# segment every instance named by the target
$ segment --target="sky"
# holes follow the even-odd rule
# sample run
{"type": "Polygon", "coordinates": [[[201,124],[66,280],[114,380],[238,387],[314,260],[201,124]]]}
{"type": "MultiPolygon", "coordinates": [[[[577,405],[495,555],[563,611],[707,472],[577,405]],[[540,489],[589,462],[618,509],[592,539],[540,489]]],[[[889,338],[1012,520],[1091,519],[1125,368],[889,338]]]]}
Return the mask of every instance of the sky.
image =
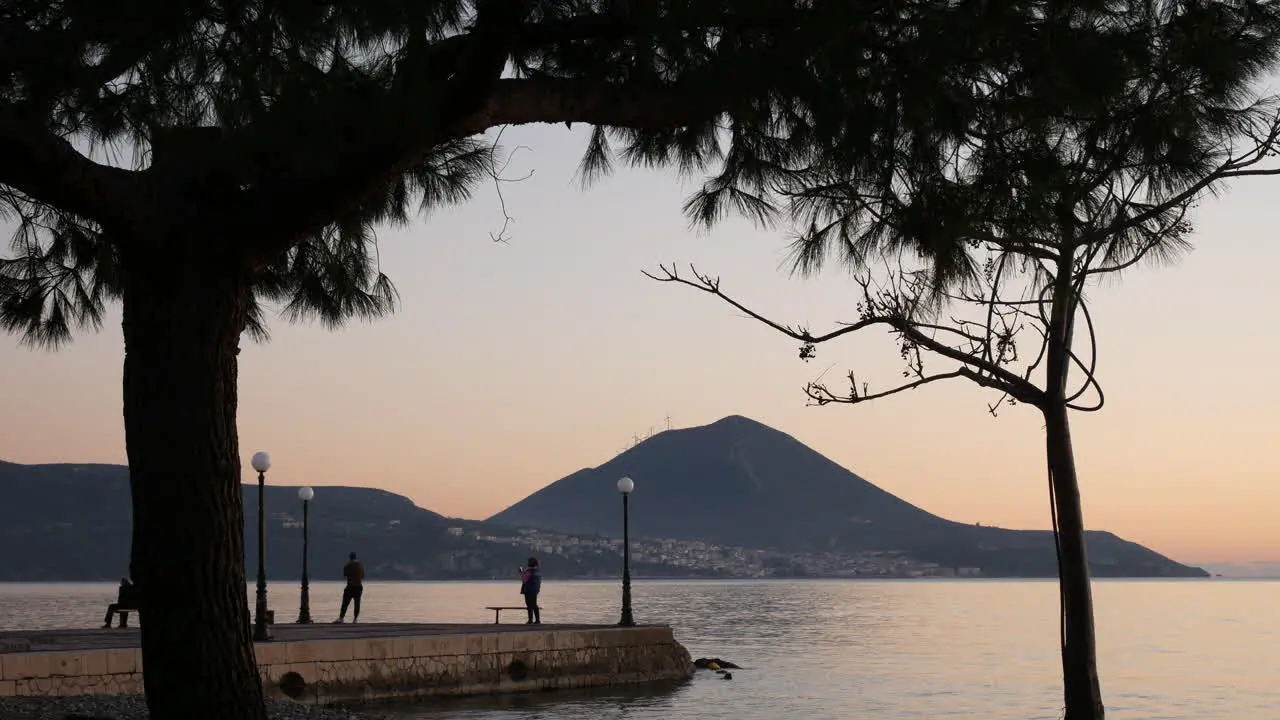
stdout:
{"type": "MultiPolygon", "coordinates": [[[[490,238],[503,227],[502,205],[492,184],[480,188],[468,203],[435,211],[406,229],[379,231],[382,262],[403,296],[397,315],[335,332],[274,320],[267,345],[244,339],[240,369],[239,431],[247,481],[251,453],[266,449],[275,462],[267,482],[285,485],[329,485],[371,486],[405,494],[420,505],[451,516],[482,519],[577,469],[602,464],[649,430],[703,425],[734,413],[777,427],[895,495],[952,520],[1020,528],[1048,528],[1042,420],[1026,407],[989,415],[990,392],[958,381],[855,406],[808,407],[800,389],[808,379],[841,377],[850,367],[881,388],[900,376],[901,360],[887,338],[870,336],[821,347],[812,362],[798,359],[798,346],[708,296],[646,279],[640,272],[666,262],[691,263],[722,278],[723,288],[780,320],[819,329],[854,316],[857,289],[836,270],[815,279],[794,279],[785,272],[787,233],[731,219],[710,232],[691,230],[679,208],[698,183],[667,173],[622,169],[584,192],[574,174],[587,133],[544,126],[508,129],[503,143],[518,150],[510,169],[502,194],[511,222],[505,243],[490,238]]],[[[1274,201],[1280,194],[1280,178],[1243,181],[1196,211],[1195,251],[1171,267],[1141,269],[1091,292],[1107,406],[1099,413],[1074,415],[1073,428],[1086,522],[1190,563],[1280,563],[1280,488],[1275,435],[1280,426],[1280,335],[1280,246],[1275,241],[1274,201]]],[[[120,393],[122,346],[117,307],[99,334],[84,333],[60,352],[30,350],[0,335],[0,458],[18,462],[125,462],[120,393]]]]}

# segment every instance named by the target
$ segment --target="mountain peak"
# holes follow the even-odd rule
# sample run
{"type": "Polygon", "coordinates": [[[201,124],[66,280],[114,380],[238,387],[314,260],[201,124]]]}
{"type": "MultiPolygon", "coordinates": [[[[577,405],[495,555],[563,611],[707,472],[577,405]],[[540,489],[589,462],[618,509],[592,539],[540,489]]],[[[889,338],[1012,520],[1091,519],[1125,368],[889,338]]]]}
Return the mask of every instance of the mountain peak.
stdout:
{"type": "Polygon", "coordinates": [[[599,467],[574,473],[489,519],[506,525],[588,533],[609,533],[617,523],[615,479],[625,475],[636,481],[636,501],[660,512],[637,512],[632,524],[638,536],[702,540],[747,547],[758,546],[798,549],[833,549],[843,544],[895,548],[913,532],[946,524],[944,520],[887,493],[786,434],[756,420],[735,413],[707,425],[666,432],[632,448],[599,467]]]}
{"type": "MultiPolygon", "coordinates": [[[[1048,531],[1016,531],[948,521],[902,500],[845,469],[788,434],[736,413],[706,425],[663,432],[625,451],[599,467],[581,470],[540,490],[488,519],[505,526],[581,534],[616,535],[619,530],[617,479],[626,475],[635,481],[630,528],[634,536],[705,542],[722,546],[810,553],[898,553],[951,568],[981,568],[986,575],[1051,576],[1057,572],[1052,537],[1048,531]]],[[[1106,534],[1090,533],[1089,546],[1095,574],[1144,576],[1200,574],[1151,551],[1106,534]]]]}
{"type": "Polygon", "coordinates": [[[712,424],[748,423],[763,424],[745,416],[737,414],[733,414],[724,417],[712,424]]]}
{"type": "Polygon", "coordinates": [[[722,418],[703,427],[732,427],[736,426],[755,427],[773,429],[763,423],[745,416],[734,414],[722,418]]]}

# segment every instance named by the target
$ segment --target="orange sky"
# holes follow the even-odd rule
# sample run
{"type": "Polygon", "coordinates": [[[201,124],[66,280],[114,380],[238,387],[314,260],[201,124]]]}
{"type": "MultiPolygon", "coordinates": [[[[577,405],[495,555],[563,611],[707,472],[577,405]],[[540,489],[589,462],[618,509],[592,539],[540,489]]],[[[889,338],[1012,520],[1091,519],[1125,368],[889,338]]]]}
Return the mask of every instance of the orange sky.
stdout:
{"type": "MultiPolygon", "coordinates": [[[[816,281],[789,280],[778,268],[787,238],[731,221],[710,235],[690,233],[678,208],[690,189],[661,174],[624,171],[585,194],[571,178],[585,135],[556,127],[508,131],[505,141],[533,148],[519,155],[512,175],[537,170],[532,180],[503,187],[513,222],[508,244],[488,240],[503,222],[495,193],[486,187],[466,206],[440,211],[407,230],[381,232],[382,261],[402,292],[403,308],[392,318],[334,333],[276,322],[270,345],[247,344],[241,357],[240,431],[245,457],[260,448],[273,454],[272,482],[377,486],[397,491],[440,513],[482,517],[581,467],[600,464],[651,427],[699,425],[736,412],[778,427],[898,496],[951,519],[1017,527],[1048,526],[1040,420],[1031,410],[1013,409],[994,419],[984,410],[992,395],[960,382],[854,407],[806,408],[799,387],[820,373],[842,374],[856,360],[860,376],[891,383],[900,370],[894,346],[878,340],[823,347],[808,365],[797,359],[797,347],[706,297],[643,279],[639,271],[661,262],[692,261],[722,276],[726,288],[786,321],[820,325],[851,317],[856,297],[836,273],[816,281]]],[[[1100,414],[1076,416],[1075,438],[1088,526],[1118,533],[1187,562],[1280,560],[1280,493],[1273,438],[1280,426],[1280,379],[1275,372],[1280,261],[1268,205],[1280,182],[1262,178],[1200,208],[1196,252],[1172,268],[1141,270],[1093,293],[1107,406],[1100,414]]],[[[84,336],[59,353],[32,352],[0,336],[0,458],[21,462],[124,461],[119,392],[122,345],[116,311],[101,334],[84,336]]]]}

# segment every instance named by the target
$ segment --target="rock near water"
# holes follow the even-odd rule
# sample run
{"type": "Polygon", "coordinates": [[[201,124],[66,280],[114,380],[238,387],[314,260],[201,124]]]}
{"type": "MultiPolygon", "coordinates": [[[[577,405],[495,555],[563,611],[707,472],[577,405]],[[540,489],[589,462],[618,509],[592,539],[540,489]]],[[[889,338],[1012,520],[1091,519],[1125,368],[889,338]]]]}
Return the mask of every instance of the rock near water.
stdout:
{"type": "Polygon", "coordinates": [[[710,664],[714,664],[723,669],[741,669],[740,666],[728,661],[718,658],[697,658],[694,662],[695,667],[699,669],[709,669],[710,664]]]}

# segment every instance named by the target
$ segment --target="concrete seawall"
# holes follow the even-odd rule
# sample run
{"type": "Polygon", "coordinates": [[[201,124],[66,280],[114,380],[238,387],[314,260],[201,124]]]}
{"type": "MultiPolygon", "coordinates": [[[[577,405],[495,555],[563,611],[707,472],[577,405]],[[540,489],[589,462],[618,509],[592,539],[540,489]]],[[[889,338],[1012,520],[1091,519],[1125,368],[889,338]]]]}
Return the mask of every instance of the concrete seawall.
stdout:
{"type": "MultiPolygon", "coordinates": [[[[275,641],[255,645],[264,687],[271,696],[321,704],[369,702],[636,684],[686,679],[694,673],[690,655],[667,627],[558,626],[369,624],[365,625],[274,626],[275,641]]],[[[3,634],[0,638],[0,696],[56,696],[97,694],[133,694],[143,692],[141,655],[136,629],[3,634]]]]}

